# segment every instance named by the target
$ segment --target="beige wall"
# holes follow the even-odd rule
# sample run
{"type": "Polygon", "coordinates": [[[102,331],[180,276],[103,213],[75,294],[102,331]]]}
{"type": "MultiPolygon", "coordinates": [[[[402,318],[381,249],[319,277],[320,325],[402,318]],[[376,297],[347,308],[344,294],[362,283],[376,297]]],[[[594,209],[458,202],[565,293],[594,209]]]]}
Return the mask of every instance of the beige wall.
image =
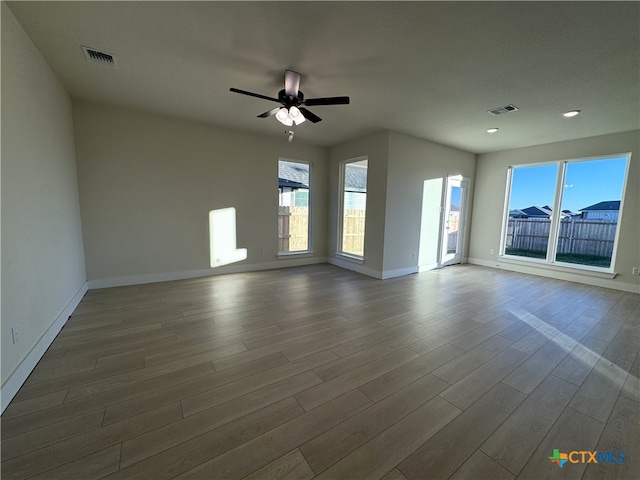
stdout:
{"type": "MultiPolygon", "coordinates": [[[[389,275],[405,272],[417,267],[420,242],[424,184],[425,180],[440,179],[444,180],[451,175],[461,175],[470,179],[472,184],[475,171],[475,154],[467,152],[426,140],[391,132],[389,143],[389,161],[387,187],[384,270],[389,275]]],[[[423,256],[434,256],[436,252],[423,252],[423,256]]]]}
{"type": "Polygon", "coordinates": [[[33,366],[44,350],[38,353],[37,348],[46,348],[46,337],[58,333],[51,328],[63,326],[70,302],[82,293],[86,283],[74,146],[71,102],[68,95],[6,5],[1,3],[2,77],[1,81],[2,95],[2,169],[1,173],[2,237],[1,307],[2,311],[2,404],[4,408],[33,366]],[[18,327],[19,337],[17,344],[12,343],[11,328],[14,324],[18,327]]]}
{"type": "Polygon", "coordinates": [[[327,187],[327,149],[295,142],[288,144],[286,137],[270,138],[211,125],[74,100],[73,108],[87,270],[91,286],[141,282],[243,269],[270,268],[292,264],[291,260],[277,260],[278,158],[283,158],[312,162],[315,185],[313,223],[315,258],[301,259],[306,264],[326,258],[327,187]],[[248,260],[214,270],[209,269],[208,211],[226,207],[235,207],[237,212],[237,247],[248,249],[248,260]]]}
{"type": "Polygon", "coordinates": [[[640,277],[631,275],[631,268],[640,266],[640,131],[634,131],[625,133],[615,134],[480,155],[477,162],[475,192],[473,199],[474,209],[469,256],[471,261],[475,263],[596,285],[640,292],[640,277]],[[583,273],[572,273],[565,270],[545,268],[535,268],[523,262],[509,263],[498,257],[502,219],[505,197],[507,168],[511,165],[616,154],[632,151],[620,228],[620,233],[615,268],[618,275],[612,280],[583,273]],[[494,249],[495,255],[489,255],[490,249],[494,249]]]}

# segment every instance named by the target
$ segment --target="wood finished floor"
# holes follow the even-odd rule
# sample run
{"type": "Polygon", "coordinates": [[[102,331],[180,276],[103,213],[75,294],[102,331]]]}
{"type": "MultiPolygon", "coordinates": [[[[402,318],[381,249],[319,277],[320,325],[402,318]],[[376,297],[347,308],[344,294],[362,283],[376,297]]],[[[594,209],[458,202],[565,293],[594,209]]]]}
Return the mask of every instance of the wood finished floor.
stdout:
{"type": "Polygon", "coordinates": [[[325,265],[89,291],[2,417],[2,479],[257,479],[280,478],[309,479],[568,479],[639,478],[640,468],[640,355],[640,295],[466,265],[381,281],[325,265]],[[555,447],[564,453],[574,450],[625,451],[626,461],[620,464],[567,464],[561,469],[548,460],[555,447]]]}

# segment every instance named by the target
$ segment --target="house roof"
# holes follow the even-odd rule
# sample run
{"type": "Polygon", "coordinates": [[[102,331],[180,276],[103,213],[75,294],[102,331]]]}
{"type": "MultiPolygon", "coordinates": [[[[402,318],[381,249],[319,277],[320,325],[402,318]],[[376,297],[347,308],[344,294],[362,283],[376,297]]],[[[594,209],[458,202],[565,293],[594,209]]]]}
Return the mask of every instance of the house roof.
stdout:
{"type": "Polygon", "coordinates": [[[620,200],[616,200],[612,201],[602,201],[584,208],[579,211],[619,211],[620,207],[620,200]]]}
{"type": "Polygon", "coordinates": [[[509,216],[512,217],[526,217],[526,215],[522,210],[516,209],[514,209],[509,211],[509,216]]]}
{"type": "Polygon", "coordinates": [[[353,192],[366,192],[367,184],[367,170],[363,168],[352,168],[354,167],[346,169],[345,182],[345,190],[353,192]]]}
{"type": "MultiPolygon", "coordinates": [[[[523,209],[514,209],[509,212],[509,216],[513,218],[517,217],[522,218],[548,218],[553,214],[552,208],[548,205],[542,206],[544,207],[533,206],[523,209]]],[[[569,210],[562,210],[560,214],[561,218],[567,218],[576,215],[569,210]]]]}
{"type": "Polygon", "coordinates": [[[552,210],[549,208],[533,206],[521,210],[522,213],[529,217],[548,217],[552,214],[552,210]]]}
{"type": "Polygon", "coordinates": [[[308,188],[309,184],[309,166],[306,164],[295,163],[286,161],[281,161],[279,164],[279,187],[304,188],[308,188]]]}
{"type": "Polygon", "coordinates": [[[305,99],[349,95],[350,105],[308,107],[324,121],[295,126],[295,142],[331,147],[387,129],[477,153],[489,152],[639,129],[640,112],[637,89],[640,69],[640,2],[632,2],[228,2],[126,2],[10,1],[6,4],[73,99],[108,104],[268,135],[286,143],[282,125],[273,118],[256,118],[277,105],[273,101],[230,93],[230,86],[272,97],[283,87],[284,69],[299,71],[305,99]],[[87,62],[81,44],[116,55],[118,69],[87,62]],[[493,117],[487,110],[513,103],[521,110],[493,117]],[[583,114],[572,120],[561,117],[563,111],[583,108],[583,114]],[[486,135],[487,127],[503,127],[498,134],[486,135]],[[292,19],[281,29],[283,19],[292,19]]]}
{"type": "MultiPolygon", "coordinates": [[[[309,184],[309,167],[305,164],[286,161],[279,161],[279,187],[304,188],[308,188],[309,184]]],[[[366,192],[367,180],[367,169],[352,165],[351,168],[346,169],[345,186],[345,190],[355,192],[366,192]]]]}
{"type": "Polygon", "coordinates": [[[293,181],[287,179],[279,178],[279,187],[287,187],[297,189],[304,189],[308,188],[308,185],[293,181]]]}

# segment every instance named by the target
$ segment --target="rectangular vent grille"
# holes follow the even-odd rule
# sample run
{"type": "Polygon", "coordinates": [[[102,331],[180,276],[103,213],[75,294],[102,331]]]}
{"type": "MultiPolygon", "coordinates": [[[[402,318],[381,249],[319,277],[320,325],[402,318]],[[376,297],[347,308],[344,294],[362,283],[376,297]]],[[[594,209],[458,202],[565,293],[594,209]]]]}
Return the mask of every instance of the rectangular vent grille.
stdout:
{"type": "Polygon", "coordinates": [[[504,106],[498,107],[488,110],[488,114],[489,113],[495,116],[507,113],[513,112],[519,110],[517,109],[519,108],[512,104],[509,104],[504,106]]]}
{"type": "Polygon", "coordinates": [[[90,47],[82,46],[85,57],[89,62],[109,66],[113,68],[118,68],[117,61],[116,57],[112,54],[95,49],[90,47]]]}

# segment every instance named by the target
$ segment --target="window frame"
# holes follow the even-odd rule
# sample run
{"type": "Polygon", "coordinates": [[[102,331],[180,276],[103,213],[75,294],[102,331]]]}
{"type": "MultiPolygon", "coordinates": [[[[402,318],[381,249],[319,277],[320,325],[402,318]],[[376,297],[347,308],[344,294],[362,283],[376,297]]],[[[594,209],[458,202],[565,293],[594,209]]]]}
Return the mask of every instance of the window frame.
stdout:
{"type": "MultiPolygon", "coordinates": [[[[281,259],[304,256],[311,256],[314,254],[313,241],[313,229],[314,207],[313,209],[314,183],[313,162],[309,161],[293,159],[283,157],[279,157],[277,164],[277,178],[280,179],[279,172],[280,162],[297,163],[307,165],[309,169],[308,209],[308,216],[307,221],[308,225],[307,232],[307,250],[285,251],[279,251],[278,247],[277,259],[281,259]]],[[[279,184],[278,186],[278,194],[277,205],[280,206],[280,199],[279,184]]],[[[276,234],[279,235],[279,230],[276,234]]]]}
{"type": "Polygon", "coordinates": [[[363,263],[366,258],[366,215],[368,199],[368,183],[369,178],[368,173],[369,168],[368,157],[365,155],[340,161],[339,181],[338,218],[336,246],[336,256],[358,263],[363,263]],[[346,165],[363,161],[367,161],[367,176],[366,191],[364,192],[367,196],[365,202],[365,232],[363,242],[363,254],[360,255],[344,251],[343,232],[344,234],[344,214],[345,206],[344,201],[345,193],[346,165]]]}
{"type": "Polygon", "coordinates": [[[516,164],[508,165],[507,172],[504,206],[500,240],[499,257],[506,260],[526,263],[543,267],[551,267],[569,271],[578,270],[588,273],[590,272],[596,274],[600,273],[615,276],[615,264],[617,253],[621,222],[625,201],[628,177],[632,152],[624,153],[602,155],[551,161],[516,164]],[[513,169],[518,168],[549,165],[558,165],[554,195],[553,212],[559,212],[562,205],[563,195],[563,186],[565,182],[567,166],[572,163],[582,163],[590,161],[607,160],[617,158],[626,158],[626,164],[624,173],[618,218],[614,240],[611,259],[609,267],[599,267],[588,265],[558,261],[556,259],[559,240],[558,234],[560,229],[561,215],[552,214],[546,255],[545,259],[505,254],[509,217],[509,201],[511,196],[513,176],[513,169]]]}

